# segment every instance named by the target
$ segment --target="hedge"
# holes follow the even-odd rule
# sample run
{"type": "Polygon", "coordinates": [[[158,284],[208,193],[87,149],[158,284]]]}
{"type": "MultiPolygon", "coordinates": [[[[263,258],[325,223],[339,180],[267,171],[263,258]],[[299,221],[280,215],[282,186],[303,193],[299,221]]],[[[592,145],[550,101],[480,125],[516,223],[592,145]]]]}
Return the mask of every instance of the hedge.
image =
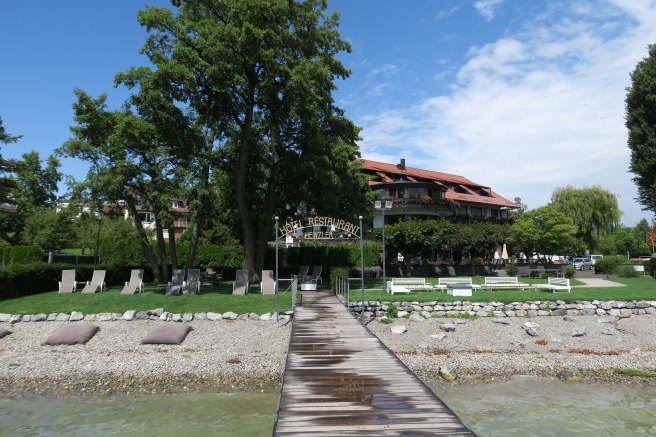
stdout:
{"type": "MultiPolygon", "coordinates": [[[[59,282],[62,276],[62,270],[76,269],[76,282],[90,281],[93,274],[93,265],[78,265],[59,263],[50,264],[40,261],[30,264],[18,264],[0,269],[0,300],[48,292],[57,291],[59,282]]],[[[132,268],[125,266],[103,266],[102,269],[106,270],[105,281],[107,285],[122,285],[129,280],[132,268]]],[[[144,269],[144,282],[153,282],[152,270],[144,269]]]]}
{"type": "MultiPolygon", "coordinates": [[[[20,264],[30,264],[36,262],[41,261],[43,257],[43,249],[38,246],[15,246],[11,248],[8,263],[9,265],[20,264]]],[[[3,262],[5,255],[3,252],[3,262]]]]}
{"type": "MultiPolygon", "coordinates": [[[[337,245],[313,246],[306,246],[290,247],[283,250],[284,255],[282,265],[288,267],[306,265],[310,266],[341,267],[358,267],[361,265],[360,256],[360,246],[353,244],[341,244],[337,245]]],[[[364,260],[365,267],[373,267],[380,265],[380,257],[381,245],[374,243],[363,244],[364,260]]]]}

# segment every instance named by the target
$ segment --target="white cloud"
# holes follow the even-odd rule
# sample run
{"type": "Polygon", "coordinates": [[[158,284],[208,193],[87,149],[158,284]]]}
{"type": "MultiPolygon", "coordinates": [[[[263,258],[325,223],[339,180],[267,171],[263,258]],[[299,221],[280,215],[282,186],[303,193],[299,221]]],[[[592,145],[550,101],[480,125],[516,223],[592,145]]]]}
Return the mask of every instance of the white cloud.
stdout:
{"type": "Polygon", "coordinates": [[[388,77],[392,76],[394,74],[398,71],[398,69],[395,65],[391,64],[385,64],[382,68],[378,69],[372,69],[367,75],[367,77],[374,77],[380,74],[382,74],[388,77]]]}
{"type": "Polygon", "coordinates": [[[496,12],[496,7],[500,5],[505,0],[479,0],[474,3],[474,6],[479,13],[488,21],[493,20],[496,12]]]}
{"type": "Polygon", "coordinates": [[[455,6],[453,7],[447,11],[440,11],[436,16],[437,19],[443,19],[454,14],[455,13],[460,9],[460,6],[455,6]]]}
{"type": "Polygon", "coordinates": [[[383,93],[384,89],[390,87],[390,83],[382,83],[373,87],[371,91],[367,92],[369,96],[381,96],[383,93]]]}
{"type": "Polygon", "coordinates": [[[405,110],[385,111],[358,121],[364,127],[361,146],[364,158],[395,162],[404,157],[408,166],[459,174],[492,188],[509,199],[519,196],[531,209],[546,204],[554,188],[571,185],[579,187],[598,184],[619,196],[620,208],[626,212],[625,224],[648,215],[633,201],[637,191],[628,172],[629,153],[624,122],[624,106],[625,88],[630,85],[629,75],[638,61],[647,56],[646,44],[656,42],[656,4],[652,1],[613,0],[605,6],[609,16],[614,16],[613,31],[609,33],[605,23],[570,9],[571,14],[556,14],[526,23],[525,29],[480,47],[470,49],[467,62],[459,69],[449,94],[432,96],[405,110]]]}

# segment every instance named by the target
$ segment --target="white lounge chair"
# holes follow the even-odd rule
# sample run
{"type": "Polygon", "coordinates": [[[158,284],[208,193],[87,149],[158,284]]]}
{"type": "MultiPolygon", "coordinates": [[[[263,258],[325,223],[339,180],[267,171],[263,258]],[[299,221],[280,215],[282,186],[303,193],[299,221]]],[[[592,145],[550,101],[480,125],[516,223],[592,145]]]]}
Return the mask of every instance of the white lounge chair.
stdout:
{"type": "Polygon", "coordinates": [[[121,293],[123,295],[134,294],[137,288],[141,293],[143,290],[143,279],[144,269],[133,269],[131,273],[130,281],[126,283],[124,288],[121,293]]]}
{"type": "Polygon", "coordinates": [[[182,287],[184,283],[185,271],[184,269],[174,269],[172,275],[172,281],[168,283],[166,295],[179,295],[182,287]]]}
{"type": "Polygon", "coordinates": [[[70,270],[62,270],[62,279],[59,283],[59,294],[68,294],[72,293],[76,291],[75,270],[74,269],[70,270]]]}
{"type": "Polygon", "coordinates": [[[275,283],[274,272],[271,270],[262,270],[262,279],[260,284],[261,294],[264,295],[275,295],[275,283]]]}
{"type": "Polygon", "coordinates": [[[104,279],[106,275],[106,270],[96,270],[93,272],[92,281],[87,281],[86,285],[82,291],[82,293],[86,293],[91,294],[95,293],[98,288],[100,288],[100,292],[102,292],[104,287],[106,290],[106,285],[104,279]]]}
{"type": "Polygon", "coordinates": [[[200,269],[189,269],[187,272],[187,279],[183,287],[183,294],[187,295],[192,294],[196,294],[200,293],[200,269]]]}
{"type": "Polygon", "coordinates": [[[236,270],[236,278],[233,284],[233,295],[243,295],[247,294],[248,290],[249,283],[248,278],[248,270],[236,270]]]}

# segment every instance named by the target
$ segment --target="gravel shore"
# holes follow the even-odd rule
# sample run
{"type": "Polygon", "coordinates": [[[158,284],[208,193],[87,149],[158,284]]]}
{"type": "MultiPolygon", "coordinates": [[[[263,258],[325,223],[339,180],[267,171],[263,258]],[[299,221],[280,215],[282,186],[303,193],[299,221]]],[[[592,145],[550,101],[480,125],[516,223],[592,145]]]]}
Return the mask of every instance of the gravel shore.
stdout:
{"type": "MultiPolygon", "coordinates": [[[[161,321],[128,321],[94,322],[101,329],[86,345],[64,346],[41,346],[46,338],[66,322],[27,322],[1,325],[14,332],[0,340],[0,398],[71,396],[105,394],[145,394],[204,391],[276,390],[281,383],[292,324],[246,320],[222,321],[193,321],[188,323],[193,329],[181,345],[140,345],[141,340],[161,321]]],[[[656,315],[641,315],[615,320],[611,317],[580,316],[568,321],[561,317],[507,318],[507,324],[494,323],[491,318],[463,319],[432,318],[419,322],[398,318],[390,325],[374,320],[367,327],[420,377],[441,380],[440,369],[458,377],[454,382],[473,383],[509,378],[516,374],[555,377],[563,370],[570,370],[576,379],[611,383],[642,382],[656,385],[656,378],[634,378],[615,374],[614,367],[656,371],[656,315]],[[441,338],[435,337],[443,333],[442,324],[454,324],[455,330],[441,338]],[[530,336],[522,326],[527,322],[534,323],[537,336],[530,336]],[[402,334],[393,334],[390,327],[403,324],[408,330],[402,334]],[[586,327],[586,335],[573,338],[572,329],[586,327]],[[610,328],[614,329],[612,336],[601,332],[610,328]]]]}
{"type": "Polygon", "coordinates": [[[188,323],[193,329],[181,345],[141,345],[141,341],[160,321],[128,321],[94,322],[101,330],[85,345],[42,346],[43,342],[65,322],[18,323],[14,325],[1,324],[14,333],[0,339],[0,397],[65,396],[92,394],[147,394],[189,391],[232,391],[270,389],[278,389],[281,383],[292,324],[243,320],[213,322],[209,321],[193,321],[188,323]]]}

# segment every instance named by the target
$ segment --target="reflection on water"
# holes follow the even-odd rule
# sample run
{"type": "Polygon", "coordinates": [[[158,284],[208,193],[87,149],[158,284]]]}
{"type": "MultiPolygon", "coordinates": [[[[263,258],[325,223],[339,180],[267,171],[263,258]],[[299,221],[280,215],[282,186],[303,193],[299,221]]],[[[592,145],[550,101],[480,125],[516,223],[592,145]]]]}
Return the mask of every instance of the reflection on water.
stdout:
{"type": "Polygon", "coordinates": [[[620,385],[606,387],[602,385],[564,382],[550,379],[519,377],[507,382],[477,386],[457,386],[429,384],[445,403],[473,430],[481,437],[496,436],[537,436],[541,437],[556,436],[614,436],[656,436],[656,386],[620,385]]]}
{"type": "MultiPolygon", "coordinates": [[[[269,436],[272,432],[279,393],[198,394],[100,398],[80,400],[0,401],[0,437],[9,436],[171,436],[179,437],[232,436],[269,436]]],[[[479,437],[502,436],[506,437],[593,436],[656,436],[656,387],[632,385],[606,387],[599,385],[563,382],[550,379],[528,378],[516,378],[508,382],[470,386],[455,386],[427,381],[440,397],[479,437]]]]}
{"type": "Polygon", "coordinates": [[[84,400],[32,401],[28,402],[0,400],[0,436],[72,436],[164,436],[187,437],[224,436],[271,436],[279,393],[237,393],[233,394],[206,394],[103,398],[84,400]]]}

